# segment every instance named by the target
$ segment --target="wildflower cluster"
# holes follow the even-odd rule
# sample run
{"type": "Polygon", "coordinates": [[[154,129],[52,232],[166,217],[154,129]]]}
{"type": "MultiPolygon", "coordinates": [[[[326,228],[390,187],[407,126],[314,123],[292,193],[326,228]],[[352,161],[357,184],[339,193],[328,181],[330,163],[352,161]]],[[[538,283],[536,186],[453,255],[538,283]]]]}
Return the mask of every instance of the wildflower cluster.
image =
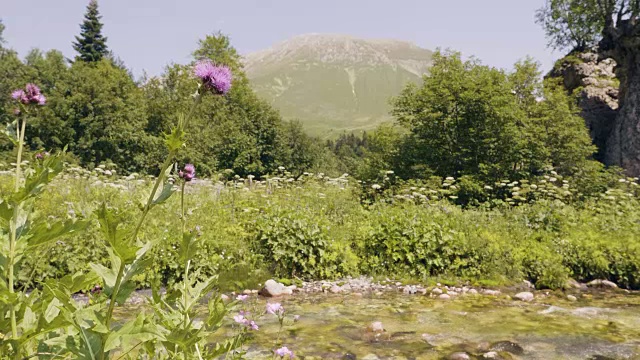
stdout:
{"type": "Polygon", "coordinates": [[[12,92],[11,97],[16,100],[25,105],[32,104],[45,105],[46,101],[45,96],[41,92],[40,88],[34,84],[30,83],[25,86],[25,89],[18,89],[12,92]]]}

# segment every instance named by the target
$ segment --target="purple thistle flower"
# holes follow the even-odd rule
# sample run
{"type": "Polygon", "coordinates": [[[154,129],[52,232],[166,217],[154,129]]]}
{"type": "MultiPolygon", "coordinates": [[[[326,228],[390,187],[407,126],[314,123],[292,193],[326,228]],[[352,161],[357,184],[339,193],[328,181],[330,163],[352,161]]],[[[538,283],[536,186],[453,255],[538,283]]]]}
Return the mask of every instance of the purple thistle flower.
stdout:
{"type": "Polygon", "coordinates": [[[44,95],[40,94],[36,97],[38,105],[45,105],[46,101],[46,97],[44,95]]]}
{"type": "Polygon", "coordinates": [[[194,67],[194,73],[196,77],[200,78],[203,84],[206,88],[212,90],[215,94],[224,95],[230,90],[232,81],[232,74],[230,69],[225,66],[218,66],[207,60],[201,60],[194,67]]]}
{"type": "Polygon", "coordinates": [[[46,98],[42,94],[39,87],[34,84],[30,83],[25,86],[25,90],[20,89],[13,91],[11,96],[15,100],[17,100],[26,105],[29,104],[35,104],[44,105],[46,102],[46,98]]]}
{"type": "Polygon", "coordinates": [[[248,295],[238,295],[236,298],[237,300],[245,302],[248,297],[248,295]]]}
{"type": "Polygon", "coordinates": [[[279,315],[283,313],[284,313],[284,309],[281,305],[280,303],[267,303],[266,307],[266,311],[268,314],[279,315]]]}
{"type": "Polygon", "coordinates": [[[22,89],[18,89],[18,90],[13,91],[11,96],[12,96],[13,99],[18,101],[24,104],[28,104],[29,102],[29,98],[28,98],[26,93],[22,89]]]}
{"type": "Polygon", "coordinates": [[[194,179],[195,177],[195,166],[192,164],[186,164],[183,170],[179,171],[178,173],[179,177],[188,182],[194,179]]]}
{"type": "Polygon", "coordinates": [[[281,357],[282,358],[286,356],[289,356],[292,360],[294,357],[294,353],[285,346],[282,347],[274,351],[276,355],[281,357]]]}

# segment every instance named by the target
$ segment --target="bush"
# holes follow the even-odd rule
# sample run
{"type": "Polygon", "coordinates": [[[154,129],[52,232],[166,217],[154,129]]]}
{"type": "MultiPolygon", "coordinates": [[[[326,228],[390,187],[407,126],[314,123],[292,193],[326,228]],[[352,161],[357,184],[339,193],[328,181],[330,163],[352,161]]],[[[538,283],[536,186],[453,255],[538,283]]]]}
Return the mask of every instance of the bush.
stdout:
{"type": "Polygon", "coordinates": [[[256,233],[253,245],[255,250],[262,255],[275,275],[282,277],[297,277],[305,279],[333,278],[348,274],[348,270],[343,262],[345,254],[340,251],[338,246],[329,238],[329,227],[324,219],[305,212],[282,211],[274,214],[265,214],[256,222],[256,233]]]}

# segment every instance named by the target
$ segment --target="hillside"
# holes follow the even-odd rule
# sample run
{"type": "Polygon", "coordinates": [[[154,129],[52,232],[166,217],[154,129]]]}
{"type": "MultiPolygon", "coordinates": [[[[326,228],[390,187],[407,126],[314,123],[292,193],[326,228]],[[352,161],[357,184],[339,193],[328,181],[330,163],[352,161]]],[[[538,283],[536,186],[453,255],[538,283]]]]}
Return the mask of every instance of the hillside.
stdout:
{"type": "Polygon", "coordinates": [[[299,36],[278,44],[269,49],[248,55],[245,64],[247,73],[257,93],[278,108],[286,119],[300,119],[309,133],[324,137],[330,137],[345,131],[373,129],[377,124],[390,119],[388,99],[398,94],[408,82],[418,82],[430,65],[432,52],[408,42],[393,40],[366,40],[343,35],[309,34],[299,36]]]}

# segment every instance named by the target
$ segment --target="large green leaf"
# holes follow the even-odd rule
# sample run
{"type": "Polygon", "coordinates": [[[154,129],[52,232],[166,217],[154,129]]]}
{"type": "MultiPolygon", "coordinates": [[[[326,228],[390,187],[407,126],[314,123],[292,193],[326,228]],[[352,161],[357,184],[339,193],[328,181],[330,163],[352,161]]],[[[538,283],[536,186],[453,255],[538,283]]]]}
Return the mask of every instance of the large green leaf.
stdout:
{"type": "Polygon", "coordinates": [[[105,344],[104,351],[109,351],[117,349],[122,353],[125,354],[129,352],[134,348],[148,341],[164,341],[165,339],[164,331],[152,322],[147,320],[144,313],[140,313],[134,320],[126,323],[119,329],[110,333],[107,338],[105,344]]]}
{"type": "Polygon", "coordinates": [[[66,221],[61,221],[50,224],[42,222],[34,226],[29,229],[28,250],[32,250],[34,248],[48,243],[62,236],[86,229],[89,225],[89,221],[79,220],[68,220],[66,221]]]}

